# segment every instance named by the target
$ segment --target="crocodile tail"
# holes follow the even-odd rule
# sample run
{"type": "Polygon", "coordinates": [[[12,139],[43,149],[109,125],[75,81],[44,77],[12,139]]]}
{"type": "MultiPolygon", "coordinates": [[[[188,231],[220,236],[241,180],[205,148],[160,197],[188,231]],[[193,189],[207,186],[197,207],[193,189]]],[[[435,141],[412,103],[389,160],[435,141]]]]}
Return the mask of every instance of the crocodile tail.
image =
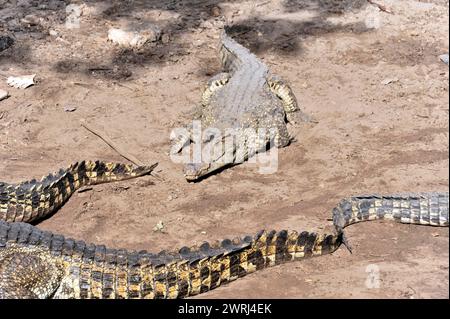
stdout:
{"type": "Polygon", "coordinates": [[[220,57],[223,70],[227,72],[233,72],[237,70],[240,66],[242,62],[239,58],[234,49],[235,45],[240,46],[236,42],[227,35],[224,30],[221,35],[221,38],[219,50],[220,57]]]}
{"type": "Polygon", "coordinates": [[[88,185],[92,185],[129,179],[149,174],[158,165],[157,163],[150,166],[136,166],[120,163],[113,163],[98,161],[83,161],[72,165],[67,169],[66,174],[74,176],[74,180],[78,180],[77,186],[79,187],[88,185]]]}
{"type": "Polygon", "coordinates": [[[369,195],[357,196],[342,200],[333,210],[333,222],[339,232],[345,227],[355,223],[369,220],[388,219],[403,223],[448,227],[449,223],[448,219],[449,197],[449,192],[435,192],[431,193],[382,195],[369,195]]]}
{"type": "Polygon", "coordinates": [[[112,163],[108,163],[100,161],[82,161],[71,165],[65,169],[61,169],[57,172],[44,176],[39,182],[35,179],[18,184],[10,184],[0,183],[0,220],[4,220],[10,222],[33,222],[48,216],[53,213],[79,188],[85,186],[133,178],[148,174],[152,171],[157,164],[149,166],[142,166],[134,167],[128,164],[112,163]]]}
{"type": "Polygon", "coordinates": [[[36,280],[28,283],[27,289],[40,292],[40,298],[182,298],[203,293],[262,269],[287,262],[330,253],[336,250],[341,243],[343,236],[291,231],[261,231],[255,237],[248,236],[242,239],[225,240],[211,244],[205,243],[198,247],[190,248],[184,247],[175,253],[163,251],[157,254],[152,254],[145,251],[136,252],[119,249],[109,249],[102,245],[88,244],[48,232],[26,223],[9,223],[0,220],[0,285],[7,287],[6,294],[14,293],[29,278],[48,278],[44,280],[36,280]],[[2,269],[2,259],[8,259],[10,254],[15,258],[30,258],[31,265],[40,264],[42,268],[15,269],[11,267],[2,269]],[[47,283],[51,280],[52,286],[47,283]]]}
{"type": "Polygon", "coordinates": [[[180,298],[197,295],[213,289],[259,270],[291,261],[299,260],[304,258],[326,254],[335,251],[341,243],[342,238],[341,234],[328,235],[324,234],[320,235],[315,233],[290,231],[283,230],[278,232],[274,231],[269,232],[261,231],[255,237],[248,236],[242,239],[237,238],[233,240],[227,239],[212,245],[205,243],[196,249],[182,248],[179,253],[183,262],[176,264],[177,276],[170,276],[170,266],[165,266],[167,275],[164,284],[160,285],[161,289],[155,291],[155,298],[180,298]]]}
{"type": "Polygon", "coordinates": [[[224,71],[232,73],[240,69],[245,66],[250,66],[254,67],[257,65],[261,68],[268,69],[250,50],[243,46],[227,35],[226,31],[223,31],[220,38],[220,45],[219,49],[222,66],[224,71]]]}

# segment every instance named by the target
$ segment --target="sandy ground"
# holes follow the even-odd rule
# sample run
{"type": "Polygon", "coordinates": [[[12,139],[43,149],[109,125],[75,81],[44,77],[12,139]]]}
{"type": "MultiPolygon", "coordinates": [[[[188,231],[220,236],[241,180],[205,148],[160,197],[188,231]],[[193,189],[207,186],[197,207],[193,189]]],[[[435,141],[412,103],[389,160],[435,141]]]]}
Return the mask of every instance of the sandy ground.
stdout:
{"type": "MultiPolygon", "coordinates": [[[[9,34],[15,38],[15,44],[0,54],[0,89],[8,90],[11,96],[0,102],[0,181],[15,182],[36,178],[81,159],[125,160],[100,140],[80,126],[80,119],[94,125],[134,156],[147,163],[159,162],[158,170],[159,179],[149,176],[135,180],[97,186],[89,191],[75,194],[55,216],[40,223],[39,227],[83,240],[117,248],[158,250],[253,233],[261,229],[321,230],[328,225],[332,207],[342,198],[353,194],[432,191],[448,191],[449,156],[448,149],[448,91],[449,69],[437,56],[448,51],[448,1],[402,1],[378,0],[393,13],[383,12],[366,1],[277,0],[271,1],[97,1],[71,1],[83,8],[78,29],[66,29],[65,1],[0,1],[0,34],[9,34]],[[275,174],[262,175],[255,164],[244,163],[195,184],[184,181],[181,164],[172,163],[168,155],[170,130],[188,123],[191,109],[200,102],[201,90],[209,77],[220,70],[217,48],[220,29],[224,24],[233,25],[230,34],[258,55],[273,71],[289,81],[303,109],[318,120],[318,124],[304,124],[289,128],[297,141],[279,151],[279,167],[275,174]],[[162,31],[163,38],[138,50],[123,49],[107,41],[107,30],[112,27],[135,22],[156,24],[162,31]],[[24,90],[7,87],[5,76],[37,73],[37,85],[24,90]],[[165,224],[164,232],[154,232],[153,228],[160,220],[165,224]],[[75,112],[64,112],[66,106],[76,107],[75,112]]],[[[200,296],[209,298],[449,298],[449,229],[372,222],[351,226],[346,230],[355,250],[352,255],[343,248],[331,255],[283,265],[257,273],[200,296]],[[378,288],[366,284],[378,278],[378,288]]]]}

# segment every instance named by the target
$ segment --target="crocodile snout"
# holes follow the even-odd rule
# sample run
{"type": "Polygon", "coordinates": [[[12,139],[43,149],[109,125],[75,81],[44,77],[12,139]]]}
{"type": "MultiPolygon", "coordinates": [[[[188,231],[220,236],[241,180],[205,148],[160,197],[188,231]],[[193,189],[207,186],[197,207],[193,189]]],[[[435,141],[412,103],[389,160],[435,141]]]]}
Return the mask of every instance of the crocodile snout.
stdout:
{"type": "Polygon", "coordinates": [[[184,174],[185,178],[189,181],[193,181],[208,173],[209,172],[210,164],[206,163],[189,163],[185,165],[184,170],[184,174]]]}

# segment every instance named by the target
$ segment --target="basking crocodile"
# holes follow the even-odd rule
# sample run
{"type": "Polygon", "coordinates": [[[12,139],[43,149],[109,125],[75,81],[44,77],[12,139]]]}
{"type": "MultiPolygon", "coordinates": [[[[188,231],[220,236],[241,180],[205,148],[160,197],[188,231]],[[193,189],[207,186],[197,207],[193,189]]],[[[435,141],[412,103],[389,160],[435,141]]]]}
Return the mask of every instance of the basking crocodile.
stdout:
{"type": "Polygon", "coordinates": [[[207,156],[203,155],[185,165],[184,173],[187,180],[192,181],[199,179],[229,165],[240,163],[272,146],[283,147],[289,144],[291,139],[286,126],[286,119],[294,123],[295,118],[307,121],[308,117],[299,108],[295,97],[289,85],[277,76],[271,74],[267,66],[247,49],[233,40],[224,32],[221,37],[220,55],[224,72],[216,75],[210,79],[202,96],[202,102],[194,118],[194,122],[187,127],[187,132],[173,136],[172,154],[177,154],[193,140],[200,145],[202,150],[208,150],[207,156]],[[199,121],[204,132],[204,136],[196,138],[195,121],[199,121]]]}
{"type": "MultiPolygon", "coordinates": [[[[260,232],[255,236],[225,240],[211,244],[205,243],[198,247],[189,248],[185,247],[176,252],[162,252],[154,254],[143,251],[138,252],[119,249],[109,249],[102,245],[88,244],[40,230],[36,227],[16,220],[24,220],[23,214],[2,215],[0,222],[0,298],[179,298],[197,295],[256,271],[282,263],[325,254],[332,253],[345,241],[343,228],[356,222],[379,219],[391,219],[403,223],[439,226],[448,226],[449,196],[447,192],[380,196],[376,195],[358,196],[342,200],[333,211],[333,220],[334,228],[329,234],[319,234],[310,232],[282,231],[260,232]]],[[[19,203],[16,197],[4,192],[2,196],[2,205],[6,205],[7,211],[15,211],[24,203],[19,203]]]]}

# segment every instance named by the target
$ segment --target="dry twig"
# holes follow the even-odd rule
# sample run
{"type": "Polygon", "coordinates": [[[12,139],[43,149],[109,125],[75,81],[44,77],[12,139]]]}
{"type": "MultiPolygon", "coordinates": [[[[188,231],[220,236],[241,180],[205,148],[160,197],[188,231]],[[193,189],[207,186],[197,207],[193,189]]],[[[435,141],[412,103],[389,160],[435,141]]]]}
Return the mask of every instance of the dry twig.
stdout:
{"type": "Polygon", "coordinates": [[[84,122],[81,122],[81,126],[82,126],[89,131],[100,138],[101,139],[120,155],[123,157],[136,165],[140,166],[144,166],[146,164],[144,164],[138,159],[125,151],[108,137],[105,133],[101,133],[96,129],[92,128],[91,126],[84,122]]]}
{"type": "Polygon", "coordinates": [[[378,7],[381,11],[391,14],[393,14],[393,11],[384,5],[376,2],[377,1],[371,0],[367,0],[369,3],[374,5],[378,7]]]}

